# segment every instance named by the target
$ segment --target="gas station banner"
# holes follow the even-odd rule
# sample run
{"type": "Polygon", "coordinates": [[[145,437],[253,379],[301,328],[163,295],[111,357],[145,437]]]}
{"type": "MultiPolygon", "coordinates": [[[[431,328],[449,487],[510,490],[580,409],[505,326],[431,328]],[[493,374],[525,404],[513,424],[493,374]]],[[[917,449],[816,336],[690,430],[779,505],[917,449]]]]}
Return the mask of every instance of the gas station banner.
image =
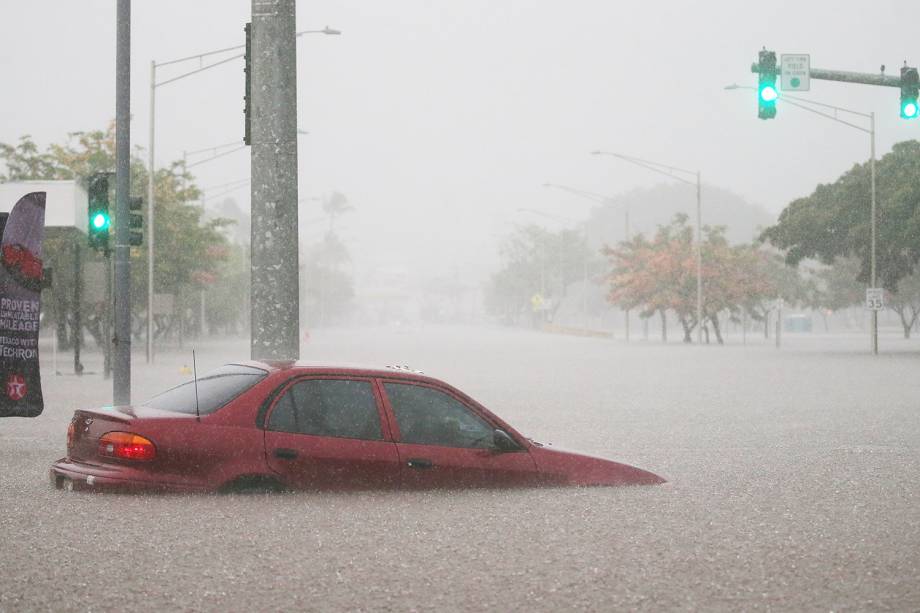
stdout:
{"type": "Polygon", "coordinates": [[[22,197],[11,210],[0,238],[0,417],[37,417],[43,409],[38,350],[40,314],[40,299],[43,271],[42,252],[46,192],[32,192],[22,197]]]}

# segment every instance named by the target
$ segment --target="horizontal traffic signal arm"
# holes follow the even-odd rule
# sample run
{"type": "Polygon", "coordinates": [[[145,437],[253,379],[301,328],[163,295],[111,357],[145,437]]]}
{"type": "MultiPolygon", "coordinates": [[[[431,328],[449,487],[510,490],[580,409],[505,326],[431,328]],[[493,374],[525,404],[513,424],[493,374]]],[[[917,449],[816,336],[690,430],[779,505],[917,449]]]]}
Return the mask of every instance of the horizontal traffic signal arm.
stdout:
{"type": "MultiPolygon", "coordinates": [[[[828,70],[815,68],[810,68],[809,73],[811,79],[834,81],[872,85],[888,87],[901,87],[901,78],[883,74],[862,73],[845,71],[828,70]]],[[[751,72],[757,74],[761,72],[758,62],[751,65],[751,72]]],[[[778,77],[781,73],[781,68],[778,64],[773,73],[778,77]]]]}

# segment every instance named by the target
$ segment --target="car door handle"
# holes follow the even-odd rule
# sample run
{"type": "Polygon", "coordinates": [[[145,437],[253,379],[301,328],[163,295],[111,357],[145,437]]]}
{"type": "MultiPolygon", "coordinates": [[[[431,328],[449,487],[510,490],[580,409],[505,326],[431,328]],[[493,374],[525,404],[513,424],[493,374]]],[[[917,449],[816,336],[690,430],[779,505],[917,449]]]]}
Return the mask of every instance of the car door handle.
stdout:
{"type": "Polygon", "coordinates": [[[276,458],[290,460],[296,459],[298,454],[295,450],[284,448],[279,448],[274,450],[274,455],[276,458]]]}
{"type": "Polygon", "coordinates": [[[407,461],[407,466],[414,469],[430,469],[434,467],[433,461],[426,459],[414,458],[407,461]]]}

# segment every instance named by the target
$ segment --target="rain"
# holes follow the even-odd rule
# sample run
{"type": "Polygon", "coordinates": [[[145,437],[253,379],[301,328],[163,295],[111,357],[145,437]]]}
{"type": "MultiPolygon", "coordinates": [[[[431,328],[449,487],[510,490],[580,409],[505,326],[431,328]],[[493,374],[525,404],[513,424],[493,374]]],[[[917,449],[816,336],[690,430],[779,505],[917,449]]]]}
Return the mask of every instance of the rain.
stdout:
{"type": "Polygon", "coordinates": [[[915,610],[920,608],[920,377],[920,151],[915,48],[910,8],[898,2],[731,2],[634,4],[501,1],[365,3],[277,0],[132,3],[37,1],[6,7],[0,56],[5,82],[0,131],[0,237],[0,611],[171,610],[471,611],[646,610],[915,610]],[[130,5],[130,150],[116,175],[116,8],[130,5]],[[44,237],[11,210],[29,192],[44,192],[44,237]],[[415,417],[406,396],[435,393],[415,417]],[[39,394],[39,414],[8,409],[39,394]],[[388,453],[393,477],[373,476],[388,453]],[[32,362],[41,378],[22,377],[19,364],[32,362]],[[118,249],[131,269],[119,278],[118,249]]]}

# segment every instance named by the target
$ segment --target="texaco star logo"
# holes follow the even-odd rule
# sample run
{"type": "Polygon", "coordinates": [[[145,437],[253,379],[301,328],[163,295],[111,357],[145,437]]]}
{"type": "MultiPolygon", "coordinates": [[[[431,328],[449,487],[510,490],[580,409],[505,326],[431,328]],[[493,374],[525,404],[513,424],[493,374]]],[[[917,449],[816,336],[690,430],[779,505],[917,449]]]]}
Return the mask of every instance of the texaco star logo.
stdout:
{"type": "Polygon", "coordinates": [[[6,391],[8,396],[11,400],[17,401],[23,399],[27,392],[27,386],[25,380],[22,375],[16,374],[11,374],[7,381],[6,391]]]}

